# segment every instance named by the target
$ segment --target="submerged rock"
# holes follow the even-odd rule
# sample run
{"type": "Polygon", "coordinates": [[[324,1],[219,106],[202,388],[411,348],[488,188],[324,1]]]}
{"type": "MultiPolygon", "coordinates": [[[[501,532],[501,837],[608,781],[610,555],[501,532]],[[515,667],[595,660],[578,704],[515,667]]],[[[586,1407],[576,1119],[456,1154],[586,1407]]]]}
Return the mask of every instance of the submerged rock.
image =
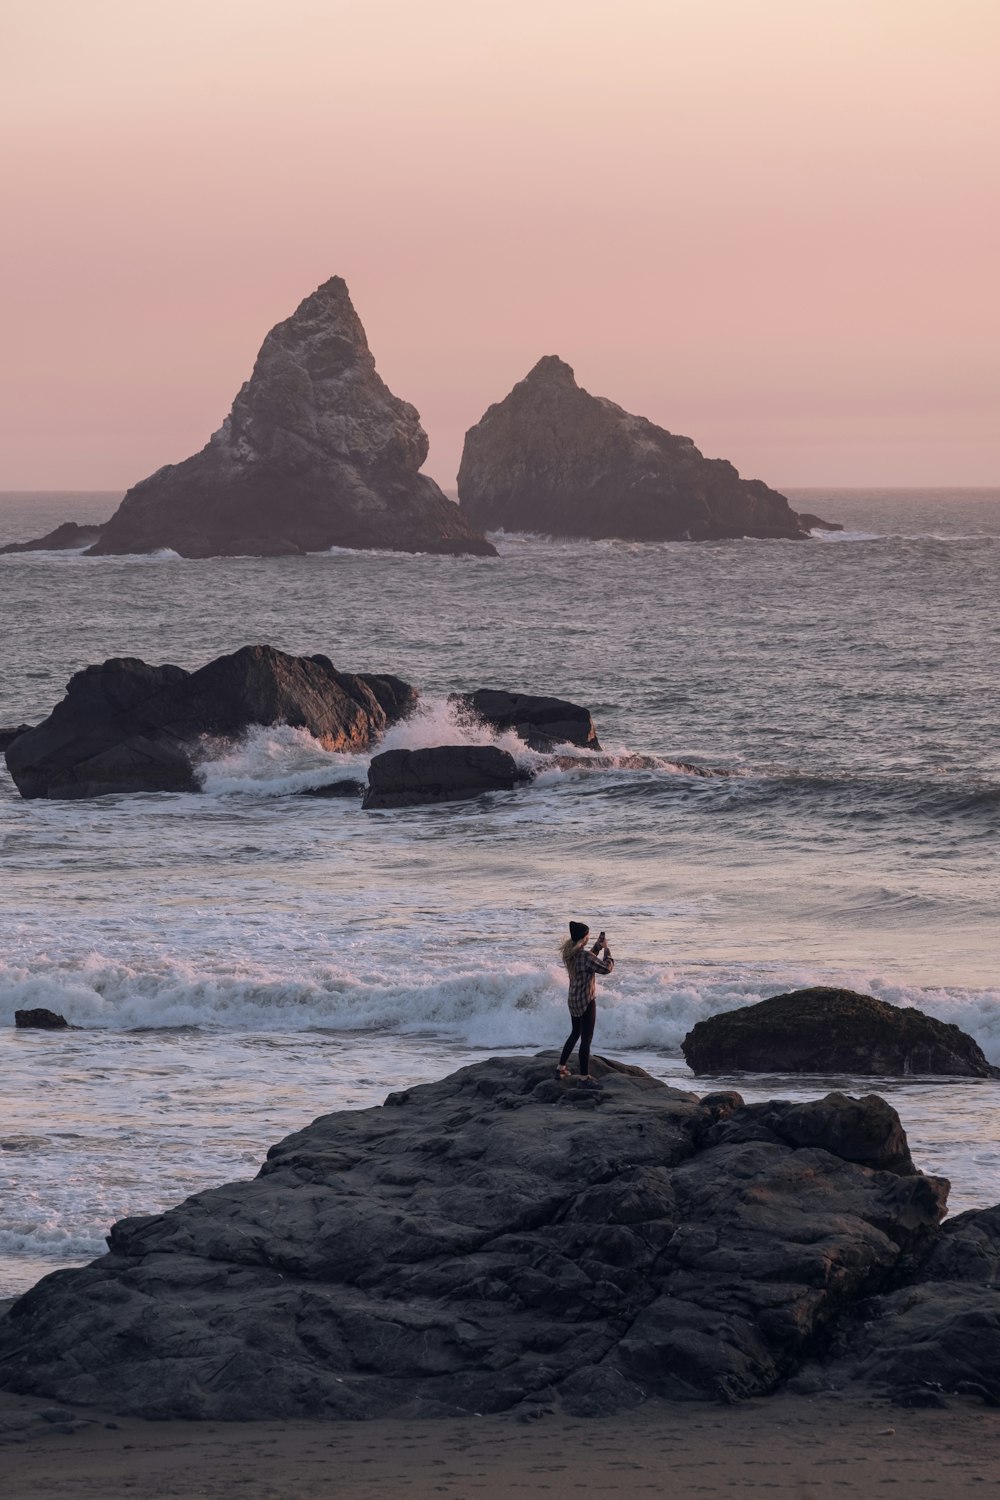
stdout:
{"type": "Polygon", "coordinates": [[[295,795],[306,797],[324,799],[361,799],[366,791],[366,784],[355,778],[344,778],[319,785],[302,788],[295,795]]]}
{"type": "Polygon", "coordinates": [[[439,1082],[391,1094],[382,1107],[324,1116],[271,1149],[258,1178],[199,1193],[167,1213],[123,1220],[109,1234],[109,1253],[87,1267],[48,1275],[0,1320],[0,1388],[150,1417],[208,1418],[429,1416],[502,1410],[542,1399],[586,1415],[609,1412],[649,1396],[730,1400],[767,1393],[792,1372],[861,1300],[882,1292],[934,1244],[948,1184],[912,1173],[894,1112],[880,1099],[775,1105],[764,1134],[740,1134],[760,1123],[732,1092],[700,1100],[634,1069],[593,1058],[597,1086],[554,1078],[554,1054],[484,1060],[439,1082]]]}
{"type": "Polygon", "coordinates": [[[585,707],[556,697],[532,695],[485,688],[480,688],[470,693],[453,695],[453,699],[468,713],[500,732],[513,730],[523,741],[536,750],[547,751],[564,742],[595,750],[601,749],[590,712],[585,707]]]}
{"type": "Polygon", "coordinates": [[[467,433],[458,479],[460,507],[474,525],[573,537],[633,539],[643,541],[681,539],[701,540],[747,537],[804,539],[809,533],[784,497],[757,480],[744,480],[728,461],[706,459],[689,438],[671,434],[658,426],[578,387],[571,366],[551,355],[544,359],[467,433]]]}
{"type": "Polygon", "coordinates": [[[46,1008],[16,1010],[14,1018],[16,1028],[50,1030],[69,1029],[69,1024],[65,1017],[46,1008]]]}
{"type": "Polygon", "coordinates": [[[955,1025],[940,1021],[912,1007],[898,1007],[866,995],[832,987],[814,987],[772,997],[753,1005],[716,1015],[697,1023],[680,1044],[687,1064],[699,1075],[756,1072],[828,1074],[841,1073],[881,1076],[942,1075],[973,1077],[1000,1077],[1000,1070],[990,1064],[975,1041],[955,1025]]]}
{"type": "Polygon", "coordinates": [[[387,751],[373,757],[369,769],[369,784],[362,804],[365,809],[391,808],[471,799],[487,793],[510,790],[523,778],[515,761],[509,753],[493,746],[459,745],[424,748],[411,751],[403,749],[387,751]]]}
{"type": "Polygon", "coordinates": [[[19,543],[10,543],[0,547],[0,555],[39,551],[64,551],[80,549],[92,546],[100,537],[107,523],[81,523],[67,522],[60,525],[42,537],[19,543]]]}
{"type": "Polygon", "coordinates": [[[121,792],[200,791],[196,768],[208,740],[235,741],[253,726],[287,725],[306,729],[329,750],[362,750],[415,705],[417,692],[402,680],[386,675],[340,673],[327,656],[295,657],[261,644],[219,658],[193,673],[172,665],[151,666],[135,658],[116,658],[73,675],[65,695],[47,719],[7,747],[7,765],[20,793],[27,798],[81,798],[121,792]]]}
{"type": "Polygon", "coordinates": [[[251,377],[238,392],[228,418],[200,452],[178,464],[169,464],[130,489],[90,552],[97,555],[173,550],[186,557],[252,554],[266,556],[326,550],[334,546],[454,554],[495,555],[494,549],[432,480],[419,472],[429,446],[415,407],[395,396],[381,379],[344,281],[335,276],[302,302],[293,315],[270,330],[261,348],[251,377]]]}

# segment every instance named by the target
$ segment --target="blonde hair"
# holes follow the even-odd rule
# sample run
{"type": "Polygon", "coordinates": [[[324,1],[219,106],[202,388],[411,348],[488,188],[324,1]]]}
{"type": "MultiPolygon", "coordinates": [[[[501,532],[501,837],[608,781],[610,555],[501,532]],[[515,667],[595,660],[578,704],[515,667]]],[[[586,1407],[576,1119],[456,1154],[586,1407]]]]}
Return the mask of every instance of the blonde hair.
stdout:
{"type": "Polygon", "coordinates": [[[569,971],[571,965],[571,961],[576,951],[585,944],[587,935],[586,933],[581,939],[575,940],[571,937],[565,939],[560,948],[560,958],[569,971]]]}

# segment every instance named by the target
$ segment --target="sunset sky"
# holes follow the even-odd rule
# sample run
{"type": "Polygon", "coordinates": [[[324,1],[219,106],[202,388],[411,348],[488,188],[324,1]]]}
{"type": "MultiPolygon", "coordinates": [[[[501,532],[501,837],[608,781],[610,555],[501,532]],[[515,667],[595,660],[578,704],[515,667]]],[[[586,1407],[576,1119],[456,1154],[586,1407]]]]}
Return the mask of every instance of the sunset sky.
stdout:
{"type": "Polygon", "coordinates": [[[385,380],[419,409],[431,443],[427,472],[453,485],[464,431],[545,353],[561,354],[584,384],[775,485],[980,485],[1000,483],[1000,132],[996,82],[1000,39],[999,0],[414,0],[4,0],[0,15],[3,231],[0,488],[121,488],[199,448],[224,416],[268,328],[332,273],[345,276],[385,380]]]}

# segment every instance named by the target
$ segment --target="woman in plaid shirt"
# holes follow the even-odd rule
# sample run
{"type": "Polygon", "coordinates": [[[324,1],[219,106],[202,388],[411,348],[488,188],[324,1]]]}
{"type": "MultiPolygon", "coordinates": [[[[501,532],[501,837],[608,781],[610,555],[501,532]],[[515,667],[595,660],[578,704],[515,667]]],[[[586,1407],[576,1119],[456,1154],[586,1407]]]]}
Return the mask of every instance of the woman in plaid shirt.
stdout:
{"type": "Polygon", "coordinates": [[[596,974],[609,975],[615,966],[603,930],[590,950],[585,947],[589,926],[572,920],[569,925],[570,937],[562,945],[561,956],[569,974],[568,1005],[571,1017],[572,1029],[562,1051],[556,1075],[561,1078],[569,1077],[568,1060],[579,1039],[580,1076],[589,1081],[590,1046],[596,1023],[596,974]]]}

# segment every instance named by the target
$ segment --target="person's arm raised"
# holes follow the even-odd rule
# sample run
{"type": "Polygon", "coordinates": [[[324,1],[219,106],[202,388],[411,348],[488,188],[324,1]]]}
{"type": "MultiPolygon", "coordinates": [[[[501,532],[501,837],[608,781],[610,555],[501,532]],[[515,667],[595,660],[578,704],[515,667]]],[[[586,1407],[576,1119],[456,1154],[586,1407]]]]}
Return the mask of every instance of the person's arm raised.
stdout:
{"type": "Polygon", "coordinates": [[[607,943],[603,943],[604,957],[599,957],[593,949],[588,956],[588,964],[592,971],[604,975],[610,974],[614,968],[614,961],[607,943]]]}

